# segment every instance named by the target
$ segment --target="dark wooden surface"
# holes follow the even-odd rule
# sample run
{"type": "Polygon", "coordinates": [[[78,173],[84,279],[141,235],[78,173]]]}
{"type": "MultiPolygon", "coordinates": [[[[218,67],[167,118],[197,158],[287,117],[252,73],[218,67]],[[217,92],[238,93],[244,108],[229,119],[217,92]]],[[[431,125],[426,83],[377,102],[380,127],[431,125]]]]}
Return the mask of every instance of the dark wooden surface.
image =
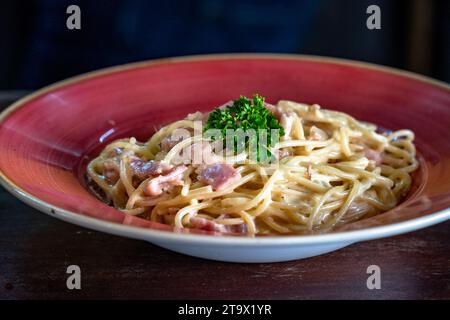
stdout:
{"type": "MultiPolygon", "coordinates": [[[[330,254],[298,261],[268,264],[241,264],[225,263],[203,260],[171,252],[148,243],[109,235],[65,223],[41,213],[22,203],[0,187],[0,299],[77,299],[81,298],[194,299],[312,299],[411,299],[450,299],[450,221],[423,230],[400,236],[356,244],[330,254]],[[66,267],[73,264],[81,267],[81,290],[67,290],[66,285],[66,267]],[[381,269],[381,290],[369,290],[366,286],[368,265],[378,265],[381,269]]],[[[18,97],[17,93],[0,95],[0,110],[18,97]]]]}

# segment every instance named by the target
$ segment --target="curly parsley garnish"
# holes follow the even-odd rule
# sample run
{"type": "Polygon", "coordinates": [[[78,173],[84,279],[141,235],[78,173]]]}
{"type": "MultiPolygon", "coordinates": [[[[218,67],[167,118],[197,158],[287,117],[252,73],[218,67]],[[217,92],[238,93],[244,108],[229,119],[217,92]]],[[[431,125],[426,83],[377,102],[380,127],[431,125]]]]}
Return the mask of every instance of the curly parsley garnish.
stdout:
{"type": "Polygon", "coordinates": [[[250,145],[259,146],[261,135],[266,135],[266,142],[264,145],[266,151],[262,155],[259,148],[254,148],[258,162],[263,158],[267,158],[272,156],[268,148],[271,146],[273,129],[278,130],[278,137],[284,136],[284,129],[280,124],[277,118],[264,106],[264,98],[256,93],[251,100],[243,96],[233,102],[233,104],[222,109],[216,109],[210,113],[204,130],[217,129],[221,131],[222,137],[224,137],[224,148],[226,139],[230,139],[229,130],[234,130],[235,135],[230,138],[233,139],[234,151],[240,150],[244,147],[246,148],[250,145]],[[240,131],[247,132],[252,129],[257,135],[247,137],[243,140],[238,138],[236,133],[240,131]]]}

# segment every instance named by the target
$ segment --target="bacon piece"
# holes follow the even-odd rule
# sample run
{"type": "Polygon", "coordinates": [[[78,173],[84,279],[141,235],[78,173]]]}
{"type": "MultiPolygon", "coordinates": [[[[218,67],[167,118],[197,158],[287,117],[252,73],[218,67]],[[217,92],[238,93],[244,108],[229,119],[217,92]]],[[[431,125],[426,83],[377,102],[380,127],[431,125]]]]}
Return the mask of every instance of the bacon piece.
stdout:
{"type": "Polygon", "coordinates": [[[140,159],[136,157],[133,157],[130,163],[130,167],[132,172],[133,177],[134,177],[138,180],[142,181],[151,176],[154,176],[162,174],[170,170],[172,168],[168,165],[155,160],[145,161],[140,159]]]}
{"type": "Polygon", "coordinates": [[[167,152],[171,150],[174,146],[183,140],[183,137],[178,136],[176,137],[172,135],[171,135],[162,139],[161,144],[161,150],[167,152]]]}
{"type": "Polygon", "coordinates": [[[120,172],[119,165],[118,161],[112,158],[110,159],[106,159],[103,163],[103,177],[104,175],[106,181],[110,184],[115,184],[118,180],[120,176],[120,172]]]}
{"type": "Polygon", "coordinates": [[[231,225],[226,225],[220,224],[216,222],[205,218],[194,217],[190,219],[190,223],[193,229],[208,231],[227,233],[240,233],[244,234],[247,233],[247,228],[245,224],[231,225]]]}
{"type": "Polygon", "coordinates": [[[120,155],[123,153],[123,148],[115,147],[117,148],[114,148],[107,153],[108,158],[112,158],[120,155]]]}
{"type": "Polygon", "coordinates": [[[167,174],[158,176],[150,180],[144,190],[144,194],[148,196],[156,196],[161,194],[166,191],[175,186],[180,186],[184,185],[183,174],[188,168],[183,165],[174,168],[170,170],[167,174]]]}
{"type": "Polygon", "coordinates": [[[167,152],[171,150],[175,145],[184,140],[190,137],[192,137],[193,133],[194,132],[192,128],[188,128],[183,127],[175,129],[169,136],[168,136],[162,139],[161,143],[160,141],[161,150],[167,152]]]}
{"type": "Polygon", "coordinates": [[[267,103],[265,103],[265,107],[271,112],[272,112],[279,121],[284,130],[285,133],[283,139],[286,140],[290,139],[290,133],[291,133],[295,117],[295,113],[291,111],[287,112],[283,112],[280,107],[267,103]]]}
{"type": "Polygon", "coordinates": [[[225,163],[216,163],[218,164],[209,165],[199,168],[198,181],[211,185],[214,190],[220,190],[226,188],[230,184],[240,179],[241,175],[230,165],[225,163]]]}
{"type": "Polygon", "coordinates": [[[377,151],[373,149],[367,148],[364,151],[365,157],[374,162],[376,166],[379,166],[382,162],[383,161],[382,156],[382,152],[377,151]]]}

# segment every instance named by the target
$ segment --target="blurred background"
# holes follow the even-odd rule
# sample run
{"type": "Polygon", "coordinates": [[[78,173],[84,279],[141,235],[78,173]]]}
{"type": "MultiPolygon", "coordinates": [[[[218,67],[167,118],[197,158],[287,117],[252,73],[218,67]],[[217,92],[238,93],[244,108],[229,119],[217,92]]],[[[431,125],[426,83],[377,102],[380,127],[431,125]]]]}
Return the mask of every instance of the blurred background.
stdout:
{"type": "Polygon", "coordinates": [[[329,56],[361,60],[408,70],[450,82],[450,1],[446,0],[262,0],[199,0],[183,1],[167,0],[161,1],[127,0],[10,0],[1,0],[0,5],[0,90],[35,89],[74,75],[108,66],[141,60],[173,56],[213,53],[246,52],[267,52],[296,53],[329,56]],[[81,30],[70,30],[66,28],[67,6],[75,4],[81,8],[81,30]],[[381,9],[381,30],[367,30],[367,6],[377,4],[381,9]]]}

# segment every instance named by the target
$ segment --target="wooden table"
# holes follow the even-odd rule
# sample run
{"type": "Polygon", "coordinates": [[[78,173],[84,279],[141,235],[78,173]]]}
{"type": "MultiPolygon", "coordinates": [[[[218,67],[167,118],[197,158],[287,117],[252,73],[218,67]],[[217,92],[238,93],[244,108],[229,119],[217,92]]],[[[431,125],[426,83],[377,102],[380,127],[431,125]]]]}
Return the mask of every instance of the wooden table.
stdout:
{"type": "MultiPolygon", "coordinates": [[[[94,298],[183,299],[393,299],[450,299],[450,221],[423,230],[400,236],[356,244],[336,252],[317,257],[291,262],[267,264],[238,264],[217,262],[199,259],[171,252],[142,241],[132,240],[93,231],[65,223],[41,213],[22,203],[0,187],[0,298],[7,299],[62,299],[94,298]],[[66,267],[73,264],[81,267],[81,290],[68,290],[66,286],[66,267]],[[381,269],[381,290],[369,290],[366,285],[368,265],[378,265],[381,269]]],[[[19,97],[21,93],[5,93],[0,96],[0,108],[5,107],[19,97]]]]}

